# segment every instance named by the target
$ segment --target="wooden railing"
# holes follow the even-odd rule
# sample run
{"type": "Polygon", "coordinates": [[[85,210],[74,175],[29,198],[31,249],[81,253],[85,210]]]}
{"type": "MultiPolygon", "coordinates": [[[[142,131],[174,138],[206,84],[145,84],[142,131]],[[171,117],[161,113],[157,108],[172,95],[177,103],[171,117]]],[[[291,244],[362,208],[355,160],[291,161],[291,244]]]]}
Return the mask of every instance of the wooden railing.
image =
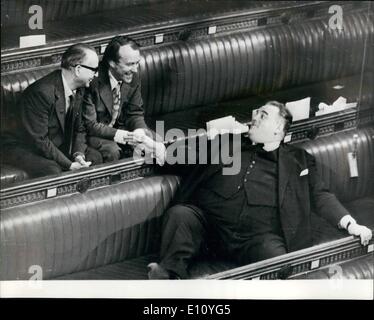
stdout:
{"type": "Polygon", "coordinates": [[[150,165],[146,165],[142,159],[137,160],[129,159],[125,159],[109,164],[104,164],[81,170],[78,172],[70,172],[64,173],[58,176],[50,176],[46,178],[35,179],[28,181],[23,181],[7,188],[1,189],[0,196],[0,208],[3,209],[16,206],[45,200],[80,192],[81,193],[94,189],[118,183],[142,178],[152,173],[154,168],[150,165]]]}
{"type": "Polygon", "coordinates": [[[289,279],[299,274],[325,267],[358,257],[374,253],[374,240],[373,238],[367,246],[362,246],[359,238],[350,236],[345,238],[333,241],[290,253],[237,268],[214,274],[207,276],[206,279],[225,279],[262,280],[289,279]]]}

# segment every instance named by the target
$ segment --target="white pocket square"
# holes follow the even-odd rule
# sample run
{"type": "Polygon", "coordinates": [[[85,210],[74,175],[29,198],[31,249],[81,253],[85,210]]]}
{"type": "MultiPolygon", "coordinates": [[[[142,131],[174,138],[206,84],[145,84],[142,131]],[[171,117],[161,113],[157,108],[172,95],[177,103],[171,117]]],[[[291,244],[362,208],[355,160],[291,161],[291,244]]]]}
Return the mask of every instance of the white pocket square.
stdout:
{"type": "Polygon", "coordinates": [[[305,169],[301,171],[300,176],[302,176],[307,175],[309,171],[307,170],[309,169],[305,169]]]}

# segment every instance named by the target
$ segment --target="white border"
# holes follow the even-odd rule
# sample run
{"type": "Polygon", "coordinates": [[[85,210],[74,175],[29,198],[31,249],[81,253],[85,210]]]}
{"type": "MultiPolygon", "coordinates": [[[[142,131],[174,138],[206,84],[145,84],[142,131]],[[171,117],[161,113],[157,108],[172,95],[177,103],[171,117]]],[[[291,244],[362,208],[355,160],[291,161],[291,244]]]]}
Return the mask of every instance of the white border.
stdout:
{"type": "Polygon", "coordinates": [[[110,281],[101,280],[83,281],[58,280],[46,281],[0,281],[0,297],[5,298],[139,298],[143,299],[168,298],[227,299],[338,299],[374,300],[374,280],[334,280],[264,280],[259,281],[253,280],[171,280],[151,281],[147,280],[135,281],[116,280],[110,281]]]}

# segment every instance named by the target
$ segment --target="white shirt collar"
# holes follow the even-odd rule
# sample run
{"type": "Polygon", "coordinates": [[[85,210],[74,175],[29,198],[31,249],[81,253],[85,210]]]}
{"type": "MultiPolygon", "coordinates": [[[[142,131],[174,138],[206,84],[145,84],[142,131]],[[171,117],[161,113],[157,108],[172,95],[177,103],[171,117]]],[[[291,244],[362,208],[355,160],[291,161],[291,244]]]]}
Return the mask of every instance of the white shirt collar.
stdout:
{"type": "Polygon", "coordinates": [[[75,89],[73,92],[68,85],[66,80],[62,72],[61,71],[63,85],[64,89],[65,97],[68,98],[72,95],[75,95],[75,89]]]}
{"type": "Polygon", "coordinates": [[[117,80],[113,75],[109,69],[108,71],[110,82],[111,90],[112,90],[117,87],[117,85],[122,83],[122,81],[117,81],[117,80]]]}

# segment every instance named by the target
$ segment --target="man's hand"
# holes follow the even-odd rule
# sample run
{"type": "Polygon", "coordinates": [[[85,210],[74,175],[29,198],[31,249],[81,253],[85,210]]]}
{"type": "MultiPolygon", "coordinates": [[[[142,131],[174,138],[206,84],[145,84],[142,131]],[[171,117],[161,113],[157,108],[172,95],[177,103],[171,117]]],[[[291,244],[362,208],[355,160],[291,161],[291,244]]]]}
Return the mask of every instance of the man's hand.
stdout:
{"type": "Polygon", "coordinates": [[[140,143],[142,143],[145,139],[149,138],[146,134],[144,129],[140,128],[137,129],[133,131],[133,136],[134,142],[135,144],[140,143]]]}
{"type": "Polygon", "coordinates": [[[90,161],[85,161],[84,157],[81,155],[77,155],[75,158],[75,160],[71,165],[69,169],[70,170],[77,170],[82,168],[86,168],[90,166],[93,163],[90,161]]]}
{"type": "Polygon", "coordinates": [[[156,161],[158,165],[163,166],[165,162],[166,158],[166,148],[164,144],[160,142],[155,142],[154,153],[156,160],[156,161]]]}
{"type": "Polygon", "coordinates": [[[118,129],[116,132],[116,133],[113,140],[118,143],[121,144],[127,144],[134,145],[134,133],[126,130],[122,130],[118,129]]]}
{"type": "Polygon", "coordinates": [[[361,240],[361,244],[364,245],[368,245],[368,244],[372,237],[372,231],[368,228],[366,226],[360,225],[356,223],[350,223],[347,228],[347,230],[350,235],[359,236],[361,240]]]}
{"type": "Polygon", "coordinates": [[[78,162],[72,162],[71,166],[70,166],[69,170],[73,170],[71,171],[77,170],[83,168],[83,166],[78,162]]]}
{"type": "Polygon", "coordinates": [[[84,157],[81,155],[79,155],[75,157],[75,162],[77,162],[83,167],[88,167],[93,163],[90,161],[85,161],[84,157]]]}
{"type": "Polygon", "coordinates": [[[150,137],[146,136],[144,136],[142,142],[138,144],[134,150],[135,153],[139,158],[143,152],[145,157],[151,157],[156,158],[156,162],[160,165],[164,165],[166,156],[166,148],[163,143],[154,141],[150,137]]]}

